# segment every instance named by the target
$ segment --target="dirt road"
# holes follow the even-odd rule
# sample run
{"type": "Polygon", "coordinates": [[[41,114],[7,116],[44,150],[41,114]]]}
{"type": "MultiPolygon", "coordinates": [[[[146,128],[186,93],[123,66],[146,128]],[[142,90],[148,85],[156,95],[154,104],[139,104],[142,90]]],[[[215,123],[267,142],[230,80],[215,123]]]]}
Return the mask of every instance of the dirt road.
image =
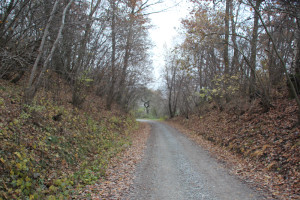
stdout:
{"type": "Polygon", "coordinates": [[[217,200],[244,200],[263,199],[260,195],[251,189],[246,185],[234,177],[228,174],[227,170],[204,150],[175,129],[163,123],[152,121],[147,121],[152,125],[152,130],[148,141],[144,158],[137,168],[135,181],[131,189],[129,195],[124,199],[143,199],[172,200],[178,199],[183,200],[187,199],[208,200],[212,199],[217,200]]]}

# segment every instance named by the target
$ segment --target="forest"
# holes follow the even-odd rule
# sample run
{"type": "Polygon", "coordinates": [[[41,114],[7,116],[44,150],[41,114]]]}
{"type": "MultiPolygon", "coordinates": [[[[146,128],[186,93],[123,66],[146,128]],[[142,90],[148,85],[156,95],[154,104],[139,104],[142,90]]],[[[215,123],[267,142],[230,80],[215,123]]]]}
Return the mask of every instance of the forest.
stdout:
{"type": "Polygon", "coordinates": [[[210,143],[222,148],[216,151],[217,156],[230,160],[225,152],[229,151],[243,158],[246,164],[231,163],[232,168],[236,169],[234,173],[240,176],[260,183],[264,187],[268,187],[273,196],[269,198],[290,199],[297,199],[299,192],[299,111],[299,72],[300,62],[299,39],[300,5],[298,1],[234,1],[230,0],[209,2],[193,0],[193,10],[188,17],[182,20],[182,34],[185,40],[180,44],[166,52],[166,64],[163,73],[165,88],[164,92],[166,113],[175,126],[180,125],[188,129],[188,135],[203,145],[203,138],[210,143]]]}
{"type": "MultiPolygon", "coordinates": [[[[239,171],[251,171],[240,175],[250,177],[254,170],[266,173],[259,181],[270,190],[274,198],[285,199],[299,196],[300,129],[300,3],[296,0],[216,0],[210,1],[190,0],[192,7],[188,16],[181,20],[181,27],[178,31],[181,39],[174,47],[166,48],[164,56],[165,63],[162,67],[159,89],[148,87],[153,81],[153,61],[150,52],[153,45],[148,33],[153,26],[149,17],[154,13],[151,7],[159,5],[164,0],[53,0],[49,1],[35,0],[1,0],[0,5],[0,175],[0,199],[64,199],[77,194],[84,186],[94,184],[99,178],[104,178],[111,159],[132,144],[132,134],[145,128],[136,122],[134,118],[150,118],[166,120],[175,126],[183,127],[194,137],[201,137],[212,144],[241,157],[255,168],[245,167],[239,171]]],[[[165,12],[163,7],[159,12],[165,12]]]]}

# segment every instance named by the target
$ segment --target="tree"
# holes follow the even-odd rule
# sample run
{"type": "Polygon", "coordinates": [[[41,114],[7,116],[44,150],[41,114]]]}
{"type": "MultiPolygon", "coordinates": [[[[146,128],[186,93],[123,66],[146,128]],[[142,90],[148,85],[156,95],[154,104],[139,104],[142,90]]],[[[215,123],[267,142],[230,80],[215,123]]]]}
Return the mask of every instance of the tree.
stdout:
{"type": "Polygon", "coordinates": [[[46,39],[48,35],[50,25],[52,20],[53,20],[54,14],[58,5],[58,0],[56,0],[54,4],[44,31],[43,36],[38,52],[39,52],[34,64],[33,68],[32,68],[30,76],[25,93],[25,102],[28,104],[30,104],[35,95],[37,89],[37,85],[33,85],[34,79],[36,75],[37,68],[42,56],[43,51],[45,44],[46,39]]]}
{"type": "Polygon", "coordinates": [[[63,28],[64,28],[65,23],[65,19],[66,13],[71,4],[72,4],[73,0],[70,0],[69,2],[64,9],[62,16],[61,24],[55,41],[51,49],[50,53],[44,62],[43,66],[34,84],[34,79],[36,75],[37,67],[41,58],[41,54],[42,54],[45,43],[46,38],[48,34],[49,28],[54,15],[54,13],[58,5],[58,0],[55,2],[53,7],[48,21],[44,32],[42,41],[41,42],[39,50],[39,54],[32,69],[30,77],[25,93],[25,103],[30,104],[32,101],[38,88],[40,85],[41,80],[48,67],[48,63],[52,57],[58,43],[61,37],[63,28]]]}
{"type": "Polygon", "coordinates": [[[273,38],[269,32],[259,11],[256,6],[253,6],[252,2],[250,2],[251,6],[255,9],[255,14],[256,12],[257,16],[260,20],[264,28],[264,29],[269,37],[273,45],[274,49],[274,50],[276,54],[280,60],[284,69],[286,77],[290,87],[291,87],[292,92],[296,100],[298,108],[298,125],[300,122],[300,100],[297,94],[297,92],[295,88],[294,84],[289,76],[288,72],[287,67],[282,57],[279,53],[276,46],[273,38]]]}
{"type": "Polygon", "coordinates": [[[27,72],[31,72],[26,84],[25,99],[26,103],[30,103],[42,85],[49,89],[54,87],[59,91],[59,82],[50,77],[60,77],[67,81],[72,88],[73,95],[72,100],[73,105],[79,107],[84,103],[87,92],[86,90],[93,91],[98,95],[106,98],[106,108],[110,109],[115,100],[125,111],[129,111],[138,99],[140,87],[144,87],[150,79],[151,63],[148,53],[150,42],[147,31],[150,27],[146,12],[154,3],[140,0],[126,1],[113,0],[108,2],[99,0],[91,1],[73,1],[42,1],[17,0],[19,1],[1,1],[0,14],[0,77],[17,83],[27,72]]]}
{"type": "Polygon", "coordinates": [[[170,56],[167,61],[168,61],[165,66],[164,73],[164,78],[166,86],[167,97],[168,103],[169,117],[171,118],[175,117],[175,115],[177,111],[178,101],[181,94],[181,88],[183,80],[183,78],[180,74],[180,61],[177,53],[175,49],[172,54],[166,56],[170,56]]]}
{"type": "MultiPolygon", "coordinates": [[[[256,65],[257,59],[256,61],[257,53],[257,49],[258,31],[258,27],[259,17],[257,12],[254,12],[254,20],[253,24],[252,37],[250,45],[251,45],[250,58],[250,76],[249,91],[250,99],[251,99],[255,98],[256,94],[256,65]]],[[[262,0],[256,0],[255,9],[255,10],[259,10],[262,0]]]]}
{"type": "Polygon", "coordinates": [[[15,83],[19,81],[23,76],[26,70],[28,69],[34,53],[37,49],[37,40],[29,39],[34,36],[35,29],[28,29],[33,23],[40,24],[36,18],[32,17],[35,12],[40,9],[39,3],[34,3],[28,0],[23,1],[1,1],[0,4],[0,71],[0,78],[3,78],[7,80],[10,80],[15,83]]]}
{"type": "MultiPolygon", "coordinates": [[[[99,7],[101,2],[101,0],[97,0],[94,6],[92,1],[90,11],[85,22],[84,28],[83,31],[83,38],[81,38],[79,46],[78,57],[75,62],[73,69],[73,84],[72,101],[73,105],[77,106],[78,107],[84,102],[84,98],[86,98],[82,95],[82,91],[87,83],[84,81],[82,76],[85,72],[83,71],[88,69],[83,65],[87,64],[88,60],[86,54],[88,50],[87,48],[88,42],[92,39],[90,39],[92,35],[91,33],[92,29],[92,26],[94,22],[93,18],[95,13],[99,7]]],[[[87,80],[89,79],[84,79],[87,80]]]]}
{"type": "Polygon", "coordinates": [[[231,17],[230,14],[230,4],[232,4],[231,0],[226,0],[226,8],[224,20],[225,22],[225,33],[224,50],[223,56],[224,58],[224,66],[225,66],[224,70],[224,74],[227,75],[229,74],[229,64],[230,66],[229,59],[229,41],[229,22],[231,17]]]}
{"type": "MultiPolygon", "coordinates": [[[[297,48],[293,49],[291,44],[298,44],[297,35],[292,33],[297,32],[297,15],[298,4],[294,2],[285,2],[281,4],[268,1],[259,0],[255,1],[215,1],[213,5],[202,1],[193,1],[194,7],[190,16],[186,19],[182,20],[183,30],[185,39],[183,43],[176,48],[180,53],[180,68],[185,72],[177,71],[177,77],[180,73],[183,76],[181,84],[182,89],[179,96],[177,106],[177,112],[185,113],[197,106],[199,102],[193,103],[193,101],[213,101],[220,110],[224,109],[227,103],[234,101],[238,98],[242,98],[246,102],[255,98],[259,99],[264,111],[268,111],[272,107],[271,98],[272,92],[283,86],[284,82],[278,82],[283,78],[284,66],[292,66],[286,68],[287,72],[296,69],[297,58],[297,48]],[[243,9],[243,15],[239,15],[240,9],[243,9]],[[188,102],[190,109],[183,105],[188,102]],[[200,98],[194,97],[197,93],[200,98]],[[262,20],[268,21],[264,24],[262,20]]],[[[167,64],[172,65],[171,54],[167,64]]],[[[244,106],[235,104],[240,108],[244,106]]],[[[171,75],[168,80],[172,80],[171,75]]]]}

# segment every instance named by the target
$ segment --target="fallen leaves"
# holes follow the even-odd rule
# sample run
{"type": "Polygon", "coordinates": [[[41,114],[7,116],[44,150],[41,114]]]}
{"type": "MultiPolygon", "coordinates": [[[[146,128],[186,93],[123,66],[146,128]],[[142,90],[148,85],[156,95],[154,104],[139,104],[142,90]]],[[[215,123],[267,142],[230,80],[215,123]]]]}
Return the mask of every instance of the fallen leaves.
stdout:
{"type": "Polygon", "coordinates": [[[143,155],[143,151],[145,147],[146,142],[150,132],[150,125],[145,123],[141,124],[141,128],[134,132],[131,137],[132,145],[112,159],[106,171],[105,179],[99,180],[96,184],[87,186],[82,190],[78,191],[78,194],[72,198],[79,199],[83,199],[87,198],[92,199],[122,199],[127,193],[134,179],[134,174],[135,168],[137,164],[141,159],[143,155]]]}
{"type": "Polygon", "coordinates": [[[269,112],[262,112],[259,105],[255,105],[256,110],[249,110],[241,116],[213,110],[202,116],[193,115],[187,120],[179,117],[169,122],[174,126],[184,132],[190,137],[211,152],[219,159],[226,162],[232,172],[261,190],[264,190],[267,198],[274,199],[300,199],[300,143],[300,127],[295,125],[297,118],[295,101],[282,98],[274,100],[273,104],[275,108],[271,108],[269,112]]]}
{"type": "Polygon", "coordinates": [[[0,137],[1,141],[0,146],[0,169],[1,173],[0,186],[0,198],[9,199],[60,199],[69,197],[73,188],[81,188],[88,184],[92,184],[104,176],[109,162],[120,152],[127,148],[130,144],[131,131],[136,130],[138,124],[133,117],[123,112],[114,105],[111,111],[107,111],[102,103],[102,99],[93,94],[88,94],[86,101],[81,109],[74,108],[69,102],[72,96],[70,88],[67,89],[68,84],[61,84],[66,89],[61,91],[59,95],[50,90],[40,90],[32,105],[23,105],[22,98],[23,87],[0,79],[0,137]],[[54,100],[52,96],[59,97],[59,99],[54,100]],[[59,118],[53,119],[53,116],[59,116],[59,118]]]}

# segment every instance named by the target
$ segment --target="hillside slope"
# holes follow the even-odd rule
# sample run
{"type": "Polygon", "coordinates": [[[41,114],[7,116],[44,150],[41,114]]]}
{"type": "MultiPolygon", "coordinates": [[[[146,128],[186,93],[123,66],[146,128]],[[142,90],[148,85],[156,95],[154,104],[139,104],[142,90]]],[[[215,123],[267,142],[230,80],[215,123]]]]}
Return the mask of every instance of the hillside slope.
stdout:
{"type": "Polygon", "coordinates": [[[0,169],[1,174],[0,183],[0,199],[53,199],[57,198],[62,199],[66,198],[71,195],[73,189],[92,184],[100,178],[105,176],[106,169],[112,157],[130,146],[131,142],[131,133],[138,128],[138,124],[133,117],[122,112],[115,107],[110,111],[105,110],[101,98],[91,94],[86,94],[86,101],[81,109],[75,108],[69,103],[71,100],[71,89],[68,85],[61,82],[59,87],[52,85],[38,93],[32,105],[25,105],[22,103],[23,97],[23,83],[16,85],[6,81],[0,80],[0,169]]]}
{"type": "Polygon", "coordinates": [[[294,125],[297,121],[296,112],[296,105],[294,101],[286,98],[278,98],[273,103],[274,107],[268,112],[264,112],[257,101],[248,111],[241,115],[238,115],[223,111],[223,113],[215,109],[202,116],[194,115],[188,119],[177,117],[169,122],[179,128],[183,128],[188,135],[212,151],[222,160],[228,162],[234,173],[241,176],[247,181],[253,182],[260,187],[268,190],[271,194],[271,198],[288,199],[296,199],[300,197],[300,164],[300,127],[294,125]]]}

